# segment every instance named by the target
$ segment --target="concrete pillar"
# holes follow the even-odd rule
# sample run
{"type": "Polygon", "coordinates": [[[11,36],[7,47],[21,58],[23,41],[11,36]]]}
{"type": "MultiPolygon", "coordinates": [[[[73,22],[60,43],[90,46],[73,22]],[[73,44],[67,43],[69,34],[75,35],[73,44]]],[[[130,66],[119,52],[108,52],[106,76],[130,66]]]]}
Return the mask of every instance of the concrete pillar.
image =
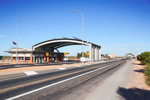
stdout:
{"type": "Polygon", "coordinates": [[[32,53],[30,56],[30,63],[32,63],[32,53]]]}
{"type": "Polygon", "coordinates": [[[46,62],[46,56],[44,56],[44,62],[46,62]]]}
{"type": "Polygon", "coordinates": [[[95,47],[95,61],[97,61],[97,47],[95,47]]]}
{"type": "Polygon", "coordinates": [[[24,53],[24,58],[23,62],[25,63],[25,55],[24,53]]]}
{"type": "Polygon", "coordinates": [[[92,45],[90,43],[89,50],[89,58],[91,62],[92,60],[92,45]]]}
{"type": "Polygon", "coordinates": [[[40,55],[39,57],[39,64],[41,62],[40,55]]]}
{"type": "Polygon", "coordinates": [[[47,63],[49,63],[49,55],[47,58],[47,63]]]}
{"type": "Polygon", "coordinates": [[[93,53],[92,58],[93,56],[92,61],[95,61],[95,48],[96,47],[92,46],[92,51],[93,53]]]}
{"type": "Polygon", "coordinates": [[[35,55],[33,55],[33,59],[32,63],[35,63],[35,55]]]}
{"type": "Polygon", "coordinates": [[[101,55],[101,49],[99,47],[99,60],[102,60],[101,55]]]}
{"type": "Polygon", "coordinates": [[[98,62],[98,48],[96,48],[96,53],[97,51],[96,57],[98,62]]]}
{"type": "Polygon", "coordinates": [[[13,63],[13,55],[11,53],[11,63],[13,63]]]}
{"type": "Polygon", "coordinates": [[[98,52],[97,57],[98,62],[99,60],[99,48],[97,48],[97,54],[98,52]]]}

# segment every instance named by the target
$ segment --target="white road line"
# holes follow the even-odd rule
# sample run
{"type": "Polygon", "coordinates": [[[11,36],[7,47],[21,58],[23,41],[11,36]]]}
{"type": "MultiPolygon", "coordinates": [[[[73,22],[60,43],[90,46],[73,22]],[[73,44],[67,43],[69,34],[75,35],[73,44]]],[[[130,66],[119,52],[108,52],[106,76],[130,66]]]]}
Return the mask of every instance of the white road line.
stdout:
{"type": "Polygon", "coordinates": [[[67,68],[58,68],[56,69],[64,70],[67,68]]]}
{"type": "Polygon", "coordinates": [[[25,77],[26,76],[20,76],[22,77],[18,76],[20,77],[10,78],[4,79],[0,79],[0,81],[3,81],[13,79],[25,77]]]}
{"type": "Polygon", "coordinates": [[[28,92],[23,93],[19,95],[12,97],[11,97],[5,100],[11,100],[16,99],[23,96],[36,92],[40,90],[42,90],[53,86],[67,81],[77,78],[90,73],[97,71],[110,66],[115,64],[110,64],[112,65],[105,66],[91,71],[87,72],[83,74],[78,75],[64,80],[51,84],[37,89],[32,90],[28,92]]]}
{"type": "Polygon", "coordinates": [[[64,64],[62,65],[66,65],[68,64],[64,64]]]}
{"type": "Polygon", "coordinates": [[[37,72],[33,71],[25,71],[27,72],[23,72],[28,76],[39,74],[37,72]]]}
{"type": "Polygon", "coordinates": [[[82,67],[79,65],[75,66],[78,67],[82,67]]]}
{"type": "Polygon", "coordinates": [[[90,64],[85,64],[88,65],[92,65],[90,64]]]}

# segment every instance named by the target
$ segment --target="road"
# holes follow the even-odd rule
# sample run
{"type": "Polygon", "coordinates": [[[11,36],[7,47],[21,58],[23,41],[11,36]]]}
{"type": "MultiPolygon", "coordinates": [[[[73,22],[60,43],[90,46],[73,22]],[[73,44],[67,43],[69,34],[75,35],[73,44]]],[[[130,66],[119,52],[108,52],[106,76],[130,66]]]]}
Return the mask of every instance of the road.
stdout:
{"type": "Polygon", "coordinates": [[[57,62],[47,63],[36,63],[22,64],[14,64],[4,65],[0,65],[0,70],[14,68],[18,68],[22,67],[20,68],[25,67],[38,66],[43,66],[56,65],[69,64],[78,63],[78,61],[73,61],[75,62],[63,62],[57,63],[59,62],[55,63],[57,62]]]}
{"type": "MultiPolygon", "coordinates": [[[[0,98],[3,99],[7,99],[11,100],[14,99],[23,100],[21,99],[28,100],[36,100],[34,99],[43,100],[50,100],[48,99],[55,100],[61,100],[62,96],[64,97],[65,93],[69,94],[68,93],[67,91],[70,91],[76,89],[76,87],[81,86],[86,83],[91,82],[89,85],[93,88],[96,86],[91,83],[97,81],[97,77],[101,77],[101,80],[103,80],[117,70],[120,69],[125,62],[127,60],[117,60],[115,61],[108,62],[102,63],[100,63],[92,65],[88,65],[85,67],[81,67],[64,70],[59,71],[55,72],[40,74],[32,76],[26,77],[22,77],[14,79],[0,81],[0,90],[1,88],[0,94],[0,98]],[[91,80],[95,80],[96,81],[91,81],[91,80]]],[[[82,100],[82,97],[86,98],[84,97],[86,97],[83,93],[78,100],[82,100]]],[[[70,100],[68,99],[63,99],[66,100],[70,100]]],[[[98,82],[102,82],[104,81],[100,81],[98,82]]]]}

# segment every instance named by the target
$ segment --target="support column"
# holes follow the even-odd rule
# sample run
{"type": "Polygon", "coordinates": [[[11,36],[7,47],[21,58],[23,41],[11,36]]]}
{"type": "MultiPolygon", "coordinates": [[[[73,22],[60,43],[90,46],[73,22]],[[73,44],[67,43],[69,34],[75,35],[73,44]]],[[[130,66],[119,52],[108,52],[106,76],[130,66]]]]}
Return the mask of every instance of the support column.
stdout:
{"type": "Polygon", "coordinates": [[[44,56],[44,62],[46,62],[46,56],[44,56]]]}
{"type": "Polygon", "coordinates": [[[23,61],[25,64],[25,53],[24,55],[23,61]]]}
{"type": "Polygon", "coordinates": [[[47,58],[47,63],[49,63],[49,55],[47,58]]]}
{"type": "Polygon", "coordinates": [[[99,50],[99,60],[102,60],[101,55],[101,47],[99,50]]]}
{"type": "Polygon", "coordinates": [[[97,61],[97,47],[95,47],[95,61],[97,61]]]}
{"type": "Polygon", "coordinates": [[[11,63],[13,63],[13,55],[11,53],[11,63]]]}
{"type": "Polygon", "coordinates": [[[40,55],[39,57],[39,64],[41,62],[40,55]]]}
{"type": "Polygon", "coordinates": [[[92,54],[93,58],[92,60],[95,61],[95,47],[93,45],[92,48],[93,56],[92,54]]]}
{"type": "Polygon", "coordinates": [[[92,45],[90,43],[89,50],[89,57],[91,63],[92,60],[92,45]]]}
{"type": "Polygon", "coordinates": [[[97,48],[97,54],[98,52],[97,57],[98,62],[99,60],[99,48],[97,48]]]}
{"type": "Polygon", "coordinates": [[[32,63],[32,53],[30,56],[30,63],[32,63]]]}
{"type": "Polygon", "coordinates": [[[35,55],[33,55],[33,63],[35,63],[35,55]]]}

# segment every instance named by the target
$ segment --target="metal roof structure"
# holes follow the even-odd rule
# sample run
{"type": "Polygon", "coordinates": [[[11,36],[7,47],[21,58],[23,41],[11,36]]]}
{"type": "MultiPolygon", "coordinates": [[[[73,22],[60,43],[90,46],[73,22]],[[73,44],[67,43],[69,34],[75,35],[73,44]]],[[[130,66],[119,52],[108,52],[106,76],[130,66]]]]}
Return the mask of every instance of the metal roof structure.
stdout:
{"type": "MultiPolygon", "coordinates": [[[[82,45],[82,40],[74,37],[74,39],[70,38],[68,38],[64,37],[64,38],[53,39],[41,42],[36,44],[32,46],[32,50],[35,51],[36,51],[37,48],[48,49],[53,48],[53,50],[66,46],[75,45],[82,45]]],[[[84,41],[83,40],[83,44],[88,46],[91,45],[95,46],[96,47],[101,48],[101,46],[95,44],[90,42],[84,41]]]]}

